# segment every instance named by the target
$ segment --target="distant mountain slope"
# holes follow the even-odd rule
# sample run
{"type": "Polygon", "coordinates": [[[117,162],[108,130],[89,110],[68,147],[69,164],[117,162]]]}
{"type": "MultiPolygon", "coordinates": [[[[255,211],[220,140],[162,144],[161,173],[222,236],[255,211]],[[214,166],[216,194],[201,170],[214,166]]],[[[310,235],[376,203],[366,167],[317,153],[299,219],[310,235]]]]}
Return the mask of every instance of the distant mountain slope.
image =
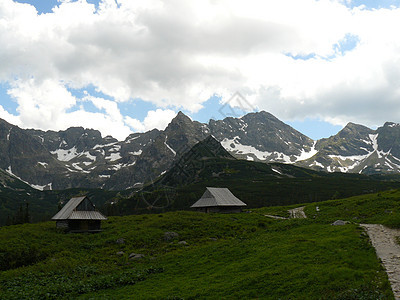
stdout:
{"type": "Polygon", "coordinates": [[[211,120],[209,125],[211,132],[223,146],[237,157],[249,160],[262,161],[270,161],[292,163],[311,156],[316,153],[314,147],[314,141],[281,121],[269,113],[262,111],[257,113],[250,113],[240,118],[225,118],[224,120],[216,121],[211,120]]]}
{"type": "Polygon", "coordinates": [[[193,145],[207,136],[208,130],[207,126],[198,122],[194,122],[180,111],[175,118],[169,124],[164,131],[161,131],[143,147],[140,154],[137,158],[135,164],[127,168],[122,168],[107,181],[104,188],[109,189],[120,190],[141,185],[149,181],[153,181],[159,176],[170,168],[174,161],[178,159],[180,155],[192,147],[193,145]]]}
{"type": "Polygon", "coordinates": [[[279,162],[293,164],[303,167],[330,172],[345,172],[369,174],[384,173],[400,174],[400,125],[395,123],[386,123],[383,127],[373,130],[361,125],[350,123],[337,134],[329,138],[314,141],[281,121],[269,113],[263,111],[247,114],[240,118],[228,117],[219,121],[211,120],[207,125],[192,120],[180,111],[164,130],[153,130],[143,133],[133,133],[123,141],[118,141],[110,136],[102,137],[99,131],[80,127],[75,127],[62,131],[45,131],[30,129],[25,130],[0,120],[0,168],[39,190],[75,188],[79,187],[90,188],[101,188],[109,190],[122,190],[134,187],[139,187],[149,182],[153,182],[172,167],[186,151],[211,134],[234,158],[263,162],[279,162]]]}
{"type": "Polygon", "coordinates": [[[311,158],[298,163],[300,166],[323,170],[330,172],[346,172],[367,174],[386,173],[399,173],[400,169],[400,125],[388,122],[376,130],[373,130],[361,125],[350,123],[337,134],[327,139],[319,140],[316,146],[318,153],[311,158]]]}
{"type": "Polygon", "coordinates": [[[0,169],[0,190],[4,190],[5,189],[25,191],[33,190],[33,188],[19,179],[4,171],[0,169]]]}
{"type": "MultiPolygon", "coordinates": [[[[169,186],[174,187],[194,182],[200,180],[199,175],[208,160],[223,158],[228,159],[235,159],[223,146],[211,136],[208,136],[207,138],[199,142],[181,156],[179,160],[174,164],[167,173],[152,185],[155,186],[169,186]]],[[[215,176],[215,174],[211,174],[211,176],[215,176]]]]}
{"type": "Polygon", "coordinates": [[[39,189],[52,188],[53,182],[57,182],[58,178],[67,176],[69,172],[66,166],[55,158],[42,143],[36,140],[28,131],[21,129],[0,119],[0,168],[6,171],[16,177],[30,183],[34,187],[39,189]]]}

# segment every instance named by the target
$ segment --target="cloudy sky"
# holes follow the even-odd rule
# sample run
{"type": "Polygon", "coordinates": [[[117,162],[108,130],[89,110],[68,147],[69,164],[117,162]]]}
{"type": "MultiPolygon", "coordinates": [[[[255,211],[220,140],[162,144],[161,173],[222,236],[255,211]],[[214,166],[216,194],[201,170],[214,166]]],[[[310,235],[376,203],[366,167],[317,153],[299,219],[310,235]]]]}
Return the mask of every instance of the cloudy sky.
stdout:
{"type": "Polygon", "coordinates": [[[349,121],[373,127],[380,126],[386,121],[400,122],[400,1],[306,0],[167,0],[102,0],[61,1],[51,0],[0,0],[0,117],[21,127],[60,130],[75,126],[99,129],[103,133],[123,140],[129,133],[157,128],[163,129],[179,110],[200,121],[207,122],[210,118],[219,119],[238,113],[233,107],[246,111],[266,110],[313,138],[326,137],[337,132],[349,121]]]}

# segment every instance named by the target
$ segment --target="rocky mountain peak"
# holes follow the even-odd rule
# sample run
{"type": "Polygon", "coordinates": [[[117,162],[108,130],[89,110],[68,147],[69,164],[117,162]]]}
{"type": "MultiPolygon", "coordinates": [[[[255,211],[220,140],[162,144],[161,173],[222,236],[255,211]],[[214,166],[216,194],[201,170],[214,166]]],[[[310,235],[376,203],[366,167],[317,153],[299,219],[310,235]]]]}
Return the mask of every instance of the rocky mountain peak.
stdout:
{"type": "Polygon", "coordinates": [[[346,138],[350,136],[356,136],[360,137],[361,136],[365,136],[366,134],[370,134],[374,131],[373,130],[365,126],[349,122],[342,130],[338,132],[337,136],[340,138],[346,138]]]}
{"type": "Polygon", "coordinates": [[[270,113],[263,110],[262,111],[249,113],[242,117],[244,119],[256,119],[264,121],[266,120],[279,121],[281,121],[280,120],[270,113]]]}
{"type": "Polygon", "coordinates": [[[395,127],[399,127],[400,129],[400,123],[389,122],[385,122],[383,126],[384,127],[388,127],[392,128],[395,127]]]}
{"type": "Polygon", "coordinates": [[[175,117],[171,120],[171,124],[185,124],[190,123],[193,121],[190,118],[181,111],[179,111],[175,117]]]}

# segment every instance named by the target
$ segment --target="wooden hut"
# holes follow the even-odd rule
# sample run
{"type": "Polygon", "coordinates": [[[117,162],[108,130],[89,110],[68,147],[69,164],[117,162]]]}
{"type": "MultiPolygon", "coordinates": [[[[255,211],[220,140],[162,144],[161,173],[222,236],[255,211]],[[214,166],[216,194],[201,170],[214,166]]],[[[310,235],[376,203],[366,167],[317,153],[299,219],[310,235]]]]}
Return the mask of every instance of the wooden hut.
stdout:
{"type": "Polygon", "coordinates": [[[199,200],[190,207],[199,211],[207,213],[213,212],[224,213],[236,213],[242,211],[242,207],[246,206],[246,204],[240,200],[231,193],[229,189],[225,188],[219,188],[207,187],[205,192],[199,200]]]}
{"type": "Polygon", "coordinates": [[[64,205],[64,207],[51,219],[56,221],[56,227],[63,229],[70,232],[97,232],[101,231],[101,221],[107,219],[105,216],[95,209],[95,207],[88,197],[85,196],[72,198],[64,205]]]}

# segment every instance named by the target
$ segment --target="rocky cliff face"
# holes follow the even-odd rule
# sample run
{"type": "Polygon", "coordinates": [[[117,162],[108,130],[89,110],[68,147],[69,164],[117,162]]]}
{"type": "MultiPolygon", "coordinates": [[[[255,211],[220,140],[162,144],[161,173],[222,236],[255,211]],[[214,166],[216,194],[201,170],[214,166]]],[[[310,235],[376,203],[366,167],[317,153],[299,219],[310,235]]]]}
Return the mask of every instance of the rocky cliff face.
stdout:
{"type": "Polygon", "coordinates": [[[120,190],[139,186],[153,181],[172,167],[180,158],[186,152],[199,142],[211,135],[232,155],[236,158],[266,162],[283,162],[320,170],[364,173],[368,174],[380,172],[395,173],[400,172],[400,124],[388,123],[374,131],[364,126],[350,123],[336,135],[326,139],[315,141],[302,134],[267,112],[248,113],[239,119],[230,117],[217,121],[211,120],[207,125],[192,120],[180,111],[164,131],[154,130],[143,133],[133,133],[123,141],[119,141],[109,136],[102,137],[99,131],[80,127],[75,127],[62,131],[44,131],[31,129],[23,130],[0,119],[0,168],[38,189],[62,189],[76,187],[87,187],[120,190]]]}

